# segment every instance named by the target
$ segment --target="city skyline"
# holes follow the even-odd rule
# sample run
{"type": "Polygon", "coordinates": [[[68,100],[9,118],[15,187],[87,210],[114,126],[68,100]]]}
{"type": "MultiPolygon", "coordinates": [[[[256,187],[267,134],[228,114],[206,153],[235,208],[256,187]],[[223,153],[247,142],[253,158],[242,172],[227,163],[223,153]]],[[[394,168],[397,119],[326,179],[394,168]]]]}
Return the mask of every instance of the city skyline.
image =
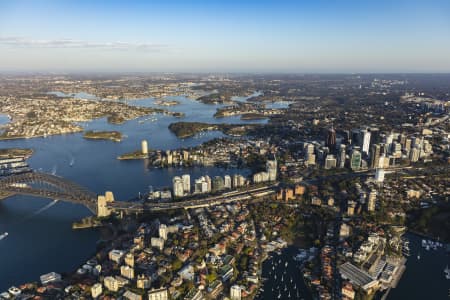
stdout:
{"type": "Polygon", "coordinates": [[[286,73],[443,72],[450,72],[450,66],[450,3],[443,1],[397,1],[393,4],[389,1],[330,3],[323,1],[284,2],[264,1],[243,4],[236,1],[219,2],[195,1],[188,4],[179,1],[147,3],[143,1],[134,1],[123,3],[116,1],[64,1],[60,2],[42,1],[38,3],[29,1],[0,2],[0,72],[20,71],[81,72],[253,72],[286,73]]]}

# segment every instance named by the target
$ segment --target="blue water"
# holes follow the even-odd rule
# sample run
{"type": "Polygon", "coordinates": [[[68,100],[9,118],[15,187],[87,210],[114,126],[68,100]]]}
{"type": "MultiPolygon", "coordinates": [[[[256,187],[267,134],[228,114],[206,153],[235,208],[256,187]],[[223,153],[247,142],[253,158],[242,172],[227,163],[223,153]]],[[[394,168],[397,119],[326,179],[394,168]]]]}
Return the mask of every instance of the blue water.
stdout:
{"type": "Polygon", "coordinates": [[[445,279],[444,274],[444,270],[447,265],[450,267],[450,257],[446,253],[445,248],[440,248],[433,250],[426,251],[421,245],[422,238],[416,235],[409,233],[405,235],[410,241],[410,253],[411,253],[406,264],[407,268],[396,288],[392,289],[388,296],[387,300],[404,299],[426,299],[441,300],[449,299],[450,284],[450,280],[445,279]],[[420,251],[420,260],[417,259],[417,255],[420,251]]]}
{"type": "Polygon", "coordinates": [[[3,125],[7,124],[9,121],[9,120],[8,116],[4,114],[0,114],[0,126],[3,125]]]}
{"type": "Polygon", "coordinates": [[[293,258],[298,252],[298,248],[292,246],[283,250],[281,254],[271,253],[272,257],[263,263],[262,277],[267,279],[263,285],[263,290],[256,299],[296,299],[313,300],[312,296],[307,287],[304,281],[300,267],[300,263],[295,261],[293,258]]]}
{"type": "MultiPolygon", "coordinates": [[[[108,124],[105,118],[83,123],[87,130],[118,130],[126,136],[121,143],[86,140],[82,138],[82,133],[18,140],[0,141],[0,147],[15,147],[32,148],[35,152],[28,162],[34,169],[46,172],[56,170],[56,174],[74,181],[97,193],[103,193],[107,190],[113,191],[117,199],[124,200],[137,196],[139,192],[146,192],[151,184],[154,188],[170,186],[173,176],[189,172],[192,180],[205,174],[212,176],[239,173],[246,174],[248,170],[227,170],[213,167],[188,170],[174,168],[170,169],[148,169],[143,160],[120,161],[115,158],[121,154],[139,149],[141,140],[146,139],[152,149],[170,149],[194,146],[213,138],[224,136],[219,132],[211,132],[186,139],[179,139],[167,129],[169,124],[178,121],[188,121],[234,123],[243,123],[238,117],[214,119],[213,115],[219,105],[207,105],[182,97],[173,97],[182,104],[168,108],[174,111],[185,112],[186,116],[182,118],[160,115],[150,116],[158,120],[150,121],[148,116],[119,125],[108,124]],[[70,164],[72,158],[75,162],[71,168],[70,164]]],[[[49,204],[50,200],[19,196],[0,201],[0,234],[7,231],[10,236],[0,241],[0,291],[14,285],[37,280],[41,274],[51,271],[62,272],[70,272],[95,253],[95,246],[100,234],[95,230],[78,230],[74,232],[71,228],[72,222],[90,214],[86,207],[63,202],[59,202],[38,214],[36,213],[49,204]]],[[[127,103],[142,106],[154,106],[154,99],[132,100],[127,103]]],[[[251,123],[261,123],[266,121],[252,121],[251,123]]]]}
{"type": "Polygon", "coordinates": [[[55,91],[57,92],[50,92],[47,94],[52,94],[57,96],[58,97],[70,97],[79,99],[98,100],[98,99],[99,98],[94,95],[88,93],[82,92],[70,94],[67,94],[63,92],[55,91]]]}

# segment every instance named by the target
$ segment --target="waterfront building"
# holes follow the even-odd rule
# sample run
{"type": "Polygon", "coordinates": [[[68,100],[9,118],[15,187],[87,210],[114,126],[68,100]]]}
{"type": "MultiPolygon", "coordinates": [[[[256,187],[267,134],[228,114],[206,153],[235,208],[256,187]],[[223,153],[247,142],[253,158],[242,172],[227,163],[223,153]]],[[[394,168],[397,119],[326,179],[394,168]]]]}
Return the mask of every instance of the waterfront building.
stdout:
{"type": "Polygon", "coordinates": [[[224,179],[220,176],[215,176],[213,179],[213,184],[212,184],[214,192],[215,191],[220,191],[224,189],[224,179]]]}
{"type": "Polygon", "coordinates": [[[96,299],[98,297],[102,294],[103,290],[102,288],[102,284],[101,283],[98,283],[94,284],[91,288],[91,294],[92,298],[96,299]]]}
{"type": "Polygon", "coordinates": [[[97,199],[97,216],[100,217],[109,217],[112,211],[108,206],[108,204],[114,202],[114,196],[112,192],[108,191],[107,191],[103,197],[103,195],[99,195],[97,199]]]}
{"type": "Polygon", "coordinates": [[[191,191],[190,176],[189,174],[185,174],[183,175],[182,176],[183,186],[183,190],[185,194],[190,194],[191,191]]]}
{"type": "Polygon", "coordinates": [[[246,181],[244,177],[242,175],[236,174],[234,175],[233,176],[233,187],[235,188],[240,187],[245,185],[245,181],[246,181]]]}
{"type": "Polygon", "coordinates": [[[324,168],[327,169],[335,168],[336,166],[336,159],[334,155],[330,154],[329,153],[326,157],[325,161],[325,165],[324,168]]]}
{"type": "Polygon", "coordinates": [[[51,273],[44,274],[40,276],[40,280],[42,285],[44,285],[50,283],[61,281],[62,276],[58,273],[54,272],[49,272],[51,273]]]}
{"type": "Polygon", "coordinates": [[[148,300],[167,300],[169,299],[168,290],[165,288],[162,288],[158,289],[153,289],[148,292],[148,300]]]}
{"type": "Polygon", "coordinates": [[[207,193],[208,191],[208,183],[206,182],[206,178],[203,176],[198,179],[195,180],[194,193],[207,193]]]}
{"type": "Polygon", "coordinates": [[[253,182],[256,183],[260,183],[269,181],[269,174],[266,172],[258,172],[260,173],[255,173],[253,176],[253,182]]]}
{"type": "Polygon", "coordinates": [[[224,178],[224,188],[227,189],[231,189],[232,187],[232,181],[231,176],[227,175],[225,175],[224,178]]]}
{"type": "Polygon", "coordinates": [[[167,163],[169,166],[173,164],[173,156],[171,151],[169,149],[168,151],[167,149],[166,154],[167,163]]]}
{"type": "Polygon", "coordinates": [[[184,195],[184,190],[183,181],[179,176],[175,176],[173,179],[173,193],[174,197],[183,197],[184,195]]]}
{"type": "Polygon", "coordinates": [[[114,249],[108,253],[109,260],[113,261],[118,264],[121,263],[123,256],[124,258],[125,252],[126,251],[114,249]]]}
{"type": "Polygon", "coordinates": [[[211,178],[207,175],[205,175],[205,180],[207,184],[207,192],[211,192],[212,188],[212,182],[211,178]]]}
{"type": "Polygon", "coordinates": [[[142,154],[147,155],[148,153],[148,144],[146,140],[142,140],[141,145],[141,150],[142,154]]]}

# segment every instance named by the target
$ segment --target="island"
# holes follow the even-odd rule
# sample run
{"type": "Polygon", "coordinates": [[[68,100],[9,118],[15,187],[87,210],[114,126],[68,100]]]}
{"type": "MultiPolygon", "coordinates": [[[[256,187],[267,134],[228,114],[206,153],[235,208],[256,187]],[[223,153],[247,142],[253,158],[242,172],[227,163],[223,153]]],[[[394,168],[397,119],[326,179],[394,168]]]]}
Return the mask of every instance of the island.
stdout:
{"type": "Polygon", "coordinates": [[[156,105],[163,106],[175,106],[180,104],[180,102],[175,100],[170,100],[172,101],[166,100],[164,100],[160,99],[162,100],[157,100],[153,103],[156,105]]]}
{"type": "Polygon", "coordinates": [[[3,148],[5,149],[0,149],[0,159],[20,158],[26,158],[30,157],[33,153],[33,150],[31,149],[17,148],[3,148]]]}
{"type": "Polygon", "coordinates": [[[132,152],[123,154],[117,157],[118,160],[130,160],[143,159],[148,158],[148,154],[143,153],[139,150],[132,152]]]}
{"type": "Polygon", "coordinates": [[[83,138],[87,139],[102,140],[111,140],[115,142],[121,142],[122,138],[122,133],[121,133],[117,131],[86,131],[83,137],[83,138]]]}
{"type": "Polygon", "coordinates": [[[212,93],[198,98],[197,97],[197,101],[198,101],[205,104],[232,104],[235,102],[230,98],[232,98],[232,94],[225,92],[212,93]]]}
{"type": "Polygon", "coordinates": [[[197,122],[177,122],[169,124],[169,130],[175,134],[179,138],[186,138],[194,136],[198,133],[206,131],[221,131],[227,135],[238,136],[246,135],[249,131],[256,128],[261,125],[255,124],[244,124],[246,125],[238,124],[213,124],[197,122]]]}

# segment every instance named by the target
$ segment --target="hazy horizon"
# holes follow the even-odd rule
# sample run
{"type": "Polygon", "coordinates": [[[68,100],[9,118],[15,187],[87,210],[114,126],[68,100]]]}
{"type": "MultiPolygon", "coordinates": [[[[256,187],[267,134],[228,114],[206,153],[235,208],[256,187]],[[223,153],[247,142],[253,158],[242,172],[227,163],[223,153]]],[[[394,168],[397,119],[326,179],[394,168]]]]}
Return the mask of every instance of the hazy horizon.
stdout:
{"type": "Polygon", "coordinates": [[[418,73],[450,73],[450,2],[438,0],[428,1],[361,1],[351,0],[339,3],[324,1],[263,1],[242,3],[238,1],[205,1],[199,0],[188,3],[181,1],[27,1],[20,0],[0,2],[0,72],[115,73],[273,73],[287,74],[418,73]]]}

